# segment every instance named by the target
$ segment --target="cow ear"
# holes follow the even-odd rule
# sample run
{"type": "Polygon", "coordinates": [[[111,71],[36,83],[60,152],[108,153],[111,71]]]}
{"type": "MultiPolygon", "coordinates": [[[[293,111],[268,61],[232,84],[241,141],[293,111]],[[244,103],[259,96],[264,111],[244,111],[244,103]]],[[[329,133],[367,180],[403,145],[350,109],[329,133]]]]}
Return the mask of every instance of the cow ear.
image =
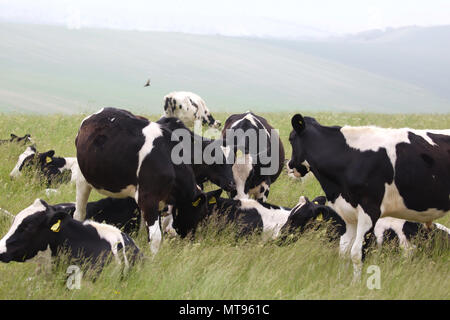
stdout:
{"type": "Polygon", "coordinates": [[[301,114],[297,114],[292,117],[291,122],[293,129],[299,134],[304,130],[306,125],[303,117],[301,114]]]}
{"type": "Polygon", "coordinates": [[[217,189],[219,190],[212,191],[207,193],[208,204],[214,204],[216,203],[218,198],[220,198],[221,195],[223,190],[221,189],[217,189]]]}
{"type": "Polygon", "coordinates": [[[317,205],[325,205],[326,203],[326,197],[324,196],[319,196],[315,198],[314,198],[312,202],[317,205]]]}
{"type": "Polygon", "coordinates": [[[206,201],[206,195],[202,193],[200,195],[195,198],[192,202],[192,206],[195,207],[199,207],[205,203],[206,201]]]}
{"type": "Polygon", "coordinates": [[[70,217],[68,213],[65,211],[56,211],[51,214],[48,220],[47,225],[50,231],[55,232],[55,233],[60,232],[61,229],[64,224],[65,221],[70,217]]]}
{"type": "Polygon", "coordinates": [[[17,136],[15,134],[11,133],[10,135],[12,139],[17,138],[17,136]]]}
{"type": "Polygon", "coordinates": [[[55,151],[53,150],[48,150],[50,151],[46,152],[46,156],[51,157],[53,157],[55,153],[55,151]]]}

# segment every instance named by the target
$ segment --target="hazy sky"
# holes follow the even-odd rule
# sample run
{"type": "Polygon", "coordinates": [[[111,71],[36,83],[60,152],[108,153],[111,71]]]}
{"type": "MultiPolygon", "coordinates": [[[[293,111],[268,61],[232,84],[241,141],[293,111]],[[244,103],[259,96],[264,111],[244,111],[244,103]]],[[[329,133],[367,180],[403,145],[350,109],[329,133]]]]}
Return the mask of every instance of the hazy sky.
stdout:
{"type": "Polygon", "coordinates": [[[119,1],[105,0],[59,0],[55,1],[45,0],[0,0],[0,19],[11,21],[66,24],[70,28],[93,26],[130,29],[178,31],[208,33],[258,33],[258,30],[271,30],[275,33],[293,32],[301,27],[307,27],[311,30],[323,31],[327,33],[352,33],[377,28],[396,27],[408,25],[435,25],[450,24],[450,0],[309,0],[229,0],[225,1],[197,0],[160,0],[156,1],[134,0],[119,1]]]}

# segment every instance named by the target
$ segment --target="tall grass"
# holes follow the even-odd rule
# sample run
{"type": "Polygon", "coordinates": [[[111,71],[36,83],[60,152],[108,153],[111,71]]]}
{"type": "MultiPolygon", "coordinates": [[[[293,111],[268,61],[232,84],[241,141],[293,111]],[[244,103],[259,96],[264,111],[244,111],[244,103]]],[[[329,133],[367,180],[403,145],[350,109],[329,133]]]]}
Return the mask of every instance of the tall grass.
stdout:
{"type": "MultiPolygon", "coordinates": [[[[393,245],[387,245],[381,250],[372,250],[365,263],[361,283],[352,284],[352,266],[348,259],[339,257],[336,243],[328,243],[320,231],[307,233],[296,241],[285,245],[280,245],[274,241],[263,242],[258,235],[236,240],[231,226],[219,234],[215,225],[211,223],[200,227],[193,240],[174,238],[165,239],[157,255],[152,256],[146,242],[146,235],[142,233],[133,236],[147,257],[123,277],[115,264],[108,265],[95,282],[84,276],[79,290],[68,290],[67,285],[66,263],[55,266],[45,254],[29,262],[0,264],[0,299],[7,299],[450,299],[449,250],[437,247],[419,247],[411,256],[406,256],[393,245]],[[381,271],[381,288],[372,290],[367,287],[366,281],[370,275],[366,272],[369,265],[377,265],[381,271]]],[[[80,123],[84,116],[25,116],[3,115],[0,119],[0,138],[6,139],[11,132],[19,135],[30,133],[35,141],[38,151],[55,150],[58,156],[75,156],[74,140],[80,123]]],[[[9,174],[24,146],[5,144],[0,146],[0,207],[15,214],[32,203],[38,197],[50,203],[71,202],[75,201],[75,186],[70,184],[59,186],[58,193],[47,195],[44,187],[38,180],[26,175],[10,181],[9,174]]],[[[402,115],[316,113],[311,115],[325,125],[377,125],[387,127],[450,128],[450,115],[402,115]]],[[[291,207],[297,203],[299,196],[304,195],[312,198],[324,193],[314,177],[303,182],[291,180],[284,171],[278,181],[272,185],[268,201],[275,204],[291,207]]],[[[288,140],[291,113],[267,113],[262,115],[279,131],[286,150],[286,156],[290,159],[291,149],[288,140]]],[[[4,235],[10,227],[11,219],[0,213],[0,236],[4,235]]],[[[443,225],[450,226],[450,216],[439,219],[443,225]]],[[[90,200],[100,199],[102,195],[92,192],[90,200]]],[[[222,113],[214,116],[223,121],[229,115],[222,113]]],[[[216,186],[208,185],[208,191],[216,186]]]]}

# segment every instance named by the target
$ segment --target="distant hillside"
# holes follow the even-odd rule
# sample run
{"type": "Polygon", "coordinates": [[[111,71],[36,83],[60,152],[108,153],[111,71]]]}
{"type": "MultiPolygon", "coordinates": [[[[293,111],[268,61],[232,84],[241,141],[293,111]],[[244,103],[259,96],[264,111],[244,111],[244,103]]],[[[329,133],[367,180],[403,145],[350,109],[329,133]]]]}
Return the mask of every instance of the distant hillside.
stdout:
{"type": "Polygon", "coordinates": [[[148,114],[161,114],[163,96],[173,90],[189,90],[197,93],[205,99],[211,110],[228,111],[241,111],[249,109],[262,111],[325,110],[332,111],[403,112],[450,112],[450,57],[448,53],[447,26],[438,32],[432,28],[423,28],[383,41],[379,37],[369,40],[355,38],[316,42],[268,40],[168,33],[92,29],[70,30],[62,27],[2,23],[0,29],[0,112],[76,113],[96,110],[103,106],[117,106],[148,114]],[[151,87],[143,87],[149,76],[152,81],[151,87]]]}

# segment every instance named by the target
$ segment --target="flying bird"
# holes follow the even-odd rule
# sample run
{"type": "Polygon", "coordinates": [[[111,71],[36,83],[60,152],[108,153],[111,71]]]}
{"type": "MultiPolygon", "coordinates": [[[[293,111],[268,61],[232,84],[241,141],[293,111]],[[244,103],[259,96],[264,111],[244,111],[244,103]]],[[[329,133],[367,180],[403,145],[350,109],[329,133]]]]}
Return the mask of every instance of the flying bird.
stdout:
{"type": "Polygon", "coordinates": [[[149,78],[144,86],[145,87],[150,86],[150,80],[149,78]]]}

